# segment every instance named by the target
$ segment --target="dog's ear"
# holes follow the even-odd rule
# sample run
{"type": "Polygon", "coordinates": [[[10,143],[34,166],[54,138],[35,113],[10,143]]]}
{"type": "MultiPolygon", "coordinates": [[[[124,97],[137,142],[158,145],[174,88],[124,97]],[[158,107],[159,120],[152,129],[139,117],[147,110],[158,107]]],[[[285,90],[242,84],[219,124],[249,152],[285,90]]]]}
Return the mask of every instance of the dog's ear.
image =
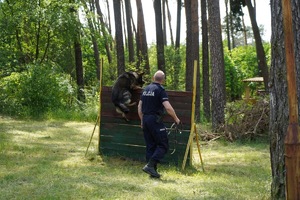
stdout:
{"type": "Polygon", "coordinates": [[[131,72],[131,76],[132,75],[136,78],[134,79],[138,79],[140,75],[136,72],[131,72]]]}

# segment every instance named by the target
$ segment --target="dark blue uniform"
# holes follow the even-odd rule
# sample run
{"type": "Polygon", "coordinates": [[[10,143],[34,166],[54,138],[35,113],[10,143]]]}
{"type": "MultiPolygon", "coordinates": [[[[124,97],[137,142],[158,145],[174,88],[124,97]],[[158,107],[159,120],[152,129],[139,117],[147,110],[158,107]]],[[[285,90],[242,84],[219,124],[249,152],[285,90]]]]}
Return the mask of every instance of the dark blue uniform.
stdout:
{"type": "Polygon", "coordinates": [[[169,147],[167,133],[166,128],[162,121],[163,120],[158,119],[163,115],[164,111],[164,107],[162,103],[165,101],[168,101],[168,97],[166,93],[164,88],[158,83],[152,83],[146,87],[143,91],[141,97],[142,104],[143,122],[143,127],[144,137],[146,144],[146,157],[147,163],[151,159],[159,162],[164,156],[167,152],[169,147]]]}

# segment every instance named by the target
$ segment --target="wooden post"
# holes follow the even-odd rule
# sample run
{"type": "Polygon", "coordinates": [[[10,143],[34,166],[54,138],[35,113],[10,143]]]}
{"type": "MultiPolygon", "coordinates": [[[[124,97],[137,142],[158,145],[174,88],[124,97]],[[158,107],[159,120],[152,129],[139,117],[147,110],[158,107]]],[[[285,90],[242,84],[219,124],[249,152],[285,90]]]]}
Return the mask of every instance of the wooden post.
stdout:
{"type": "Polygon", "coordinates": [[[284,35],[286,58],[287,76],[288,92],[289,114],[289,124],[287,132],[285,139],[285,156],[286,178],[286,199],[300,199],[300,145],[300,138],[298,120],[298,105],[297,96],[296,73],[295,65],[294,44],[294,40],[292,24],[292,17],[291,0],[282,0],[284,31],[284,35]]]}
{"type": "MultiPolygon", "coordinates": [[[[99,133],[98,146],[98,150],[100,150],[100,143],[101,127],[101,114],[102,100],[101,102],[102,94],[102,89],[103,73],[103,58],[101,59],[100,68],[100,73],[99,88],[99,121],[98,119],[99,123],[99,133]]],[[[99,152],[100,154],[100,151],[99,152]]]]}
{"type": "Polygon", "coordinates": [[[200,144],[197,130],[196,125],[197,124],[194,124],[195,136],[196,139],[198,152],[200,159],[203,172],[204,172],[204,166],[203,162],[200,148],[200,144]]]}
{"type": "MultiPolygon", "coordinates": [[[[191,122],[191,126],[194,126],[195,120],[195,115],[196,99],[196,93],[197,83],[196,85],[197,81],[196,82],[197,78],[197,74],[198,62],[197,60],[194,60],[194,64],[193,79],[193,88],[192,105],[191,122]]],[[[193,148],[193,138],[190,145],[190,165],[192,165],[193,148]]]]}
{"type": "Polygon", "coordinates": [[[247,103],[250,98],[250,88],[248,84],[250,83],[246,82],[245,83],[245,99],[247,103]]]}
{"type": "Polygon", "coordinates": [[[195,110],[196,92],[196,86],[197,68],[197,60],[194,60],[194,66],[193,83],[193,93],[192,102],[191,119],[191,129],[189,138],[187,146],[185,153],[184,159],[182,165],[182,170],[186,169],[185,168],[188,153],[190,150],[190,163],[192,166],[192,155],[193,137],[195,132],[194,128],[196,127],[194,126],[195,120],[195,110]]]}

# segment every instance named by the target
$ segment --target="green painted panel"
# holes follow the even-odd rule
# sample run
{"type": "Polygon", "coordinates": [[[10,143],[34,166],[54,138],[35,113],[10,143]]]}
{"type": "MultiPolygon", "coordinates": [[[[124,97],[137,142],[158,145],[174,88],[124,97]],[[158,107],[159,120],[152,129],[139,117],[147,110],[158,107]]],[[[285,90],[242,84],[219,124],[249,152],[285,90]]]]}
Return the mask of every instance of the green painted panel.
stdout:
{"type": "MultiPolygon", "coordinates": [[[[100,137],[100,144],[99,151],[105,155],[122,156],[133,159],[144,161],[145,159],[145,144],[142,130],[140,127],[140,120],[137,113],[137,105],[130,107],[130,111],[127,117],[130,121],[128,122],[124,120],[120,114],[115,111],[115,108],[111,101],[111,87],[103,87],[101,99],[101,114],[100,137]]],[[[170,101],[179,117],[183,123],[183,130],[181,134],[177,133],[176,136],[173,131],[169,136],[169,145],[170,149],[164,160],[165,162],[170,163],[181,164],[183,159],[190,132],[190,122],[191,112],[192,92],[183,92],[167,91],[170,101]]],[[[168,129],[172,124],[174,119],[167,115],[164,118],[165,125],[168,129]]],[[[133,93],[132,101],[136,102],[139,100],[142,89],[133,93]]]]}
{"type": "MultiPolygon", "coordinates": [[[[112,144],[107,144],[101,145],[100,152],[104,155],[122,156],[136,160],[143,161],[145,161],[145,147],[140,146],[136,145],[127,145],[119,143],[110,143],[112,144]]],[[[181,165],[183,160],[185,151],[181,151],[177,149],[174,152],[173,149],[169,149],[171,150],[167,153],[162,162],[167,163],[173,163],[177,165],[179,164],[181,165]]]]}

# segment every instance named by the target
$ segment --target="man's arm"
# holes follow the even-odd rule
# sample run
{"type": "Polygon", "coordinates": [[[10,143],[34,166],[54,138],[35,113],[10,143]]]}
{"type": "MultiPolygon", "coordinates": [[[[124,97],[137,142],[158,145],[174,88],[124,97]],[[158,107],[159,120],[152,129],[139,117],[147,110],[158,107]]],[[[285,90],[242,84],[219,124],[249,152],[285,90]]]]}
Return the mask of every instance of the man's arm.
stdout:
{"type": "Polygon", "coordinates": [[[140,99],[138,106],[138,114],[141,121],[141,127],[143,127],[143,119],[142,106],[142,102],[140,99]]]}
{"type": "Polygon", "coordinates": [[[163,104],[167,112],[174,120],[178,125],[180,122],[180,121],[175,112],[175,111],[171,105],[169,101],[164,101],[163,104]]]}

